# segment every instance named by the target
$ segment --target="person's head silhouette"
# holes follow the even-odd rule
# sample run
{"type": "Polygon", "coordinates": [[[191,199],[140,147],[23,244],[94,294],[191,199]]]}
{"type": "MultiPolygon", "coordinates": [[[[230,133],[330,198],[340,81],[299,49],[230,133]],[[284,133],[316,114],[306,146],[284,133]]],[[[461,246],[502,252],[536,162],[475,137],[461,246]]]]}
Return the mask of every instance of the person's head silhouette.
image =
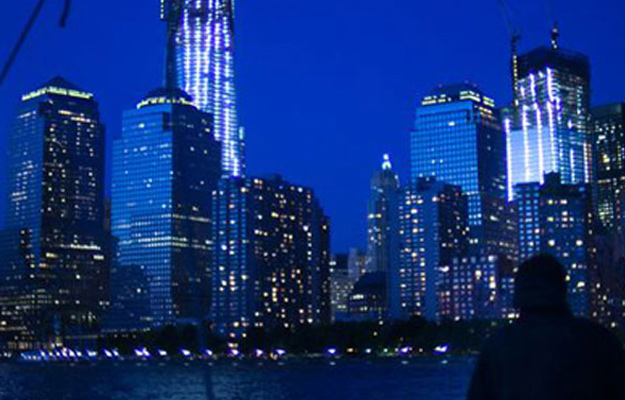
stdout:
{"type": "Polygon", "coordinates": [[[563,310],[568,309],[567,296],[566,270],[557,258],[546,254],[542,254],[533,257],[521,264],[517,273],[515,284],[514,307],[520,310],[521,313],[536,310],[563,310]]]}

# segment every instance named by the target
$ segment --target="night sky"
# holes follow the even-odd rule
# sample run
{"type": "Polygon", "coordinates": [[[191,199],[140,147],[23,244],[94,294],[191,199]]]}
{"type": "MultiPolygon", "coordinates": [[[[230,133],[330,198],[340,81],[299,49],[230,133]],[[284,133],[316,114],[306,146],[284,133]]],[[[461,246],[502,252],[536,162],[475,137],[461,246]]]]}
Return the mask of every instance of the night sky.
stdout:
{"type": "MultiPolygon", "coordinates": [[[[237,77],[240,120],[247,130],[248,174],[253,175],[277,172],[293,182],[314,187],[333,223],[333,244],[336,252],[365,244],[366,208],[371,174],[379,167],[383,153],[390,153],[403,182],[409,179],[409,133],[417,100],[437,84],[468,80],[477,84],[501,105],[510,101],[509,40],[496,0],[238,0],[237,5],[237,77]]],[[[0,88],[0,147],[5,150],[8,130],[20,96],[59,74],[97,95],[109,142],[119,134],[122,110],[133,107],[142,96],[161,84],[164,57],[165,27],[159,20],[159,0],[75,0],[68,28],[62,32],[56,26],[63,0],[49,0],[40,20],[4,86],[0,88]]],[[[545,0],[510,0],[515,22],[522,31],[521,51],[548,42],[550,22],[554,17],[560,21],[562,47],[584,52],[591,57],[593,72],[593,104],[625,100],[625,0],[553,0],[549,6],[545,0]]],[[[2,1],[0,8],[0,59],[3,63],[36,0],[2,1]]]]}

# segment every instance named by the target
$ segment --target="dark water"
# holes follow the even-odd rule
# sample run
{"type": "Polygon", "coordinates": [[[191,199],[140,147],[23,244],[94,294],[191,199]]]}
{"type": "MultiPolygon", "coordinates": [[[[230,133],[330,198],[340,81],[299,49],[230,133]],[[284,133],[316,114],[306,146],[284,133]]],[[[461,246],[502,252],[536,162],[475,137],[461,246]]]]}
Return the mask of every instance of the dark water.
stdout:
{"type": "Polygon", "coordinates": [[[0,364],[0,399],[5,400],[105,400],[200,400],[298,400],[321,399],[358,400],[406,400],[410,399],[435,400],[441,399],[454,400],[463,399],[472,367],[472,361],[467,359],[455,359],[444,365],[438,360],[412,360],[407,363],[397,360],[369,361],[357,361],[337,360],[334,366],[327,361],[288,361],[281,365],[271,362],[260,365],[255,362],[220,362],[211,366],[206,363],[162,363],[138,364],[130,362],[115,364],[100,363],[91,365],[0,364]]]}

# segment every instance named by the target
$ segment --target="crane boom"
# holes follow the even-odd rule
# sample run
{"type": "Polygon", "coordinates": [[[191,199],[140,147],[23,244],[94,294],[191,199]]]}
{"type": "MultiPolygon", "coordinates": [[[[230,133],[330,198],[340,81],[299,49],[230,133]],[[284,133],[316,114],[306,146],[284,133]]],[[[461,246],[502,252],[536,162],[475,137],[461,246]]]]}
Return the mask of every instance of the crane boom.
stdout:
{"type": "Polygon", "coordinates": [[[517,26],[513,23],[511,11],[506,0],[497,0],[501,14],[510,38],[511,52],[511,71],[513,94],[513,102],[515,106],[518,104],[517,100],[517,96],[519,75],[518,44],[521,38],[520,31],[517,26]]]}

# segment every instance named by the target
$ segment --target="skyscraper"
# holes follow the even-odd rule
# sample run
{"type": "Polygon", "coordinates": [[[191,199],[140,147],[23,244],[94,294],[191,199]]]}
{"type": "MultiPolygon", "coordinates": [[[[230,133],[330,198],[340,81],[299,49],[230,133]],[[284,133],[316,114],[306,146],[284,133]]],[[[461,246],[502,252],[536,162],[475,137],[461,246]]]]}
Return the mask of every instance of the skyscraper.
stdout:
{"type": "Polygon", "coordinates": [[[381,169],[375,173],[371,181],[371,195],[368,206],[367,258],[365,267],[367,272],[386,272],[390,267],[394,253],[393,248],[394,234],[396,237],[397,225],[397,198],[399,186],[399,178],[393,170],[389,155],[384,155],[381,169]]]}
{"type": "MultiPolygon", "coordinates": [[[[198,323],[208,316],[210,301],[211,197],[221,175],[221,149],[211,132],[211,115],[198,110],[189,96],[179,89],[160,89],[149,93],[134,109],[124,112],[121,137],[114,142],[112,192],[112,233],[118,240],[117,269],[126,269],[117,274],[120,280],[131,275],[139,288],[147,281],[147,296],[149,315],[143,319],[131,318],[124,323],[117,318],[119,328],[131,330],[180,323],[198,323]]],[[[123,287],[132,286],[130,282],[112,282],[116,292],[124,294],[123,287]]],[[[124,308],[123,304],[113,304],[114,309],[124,308]]],[[[133,303],[133,309],[146,309],[133,303]]]]}
{"type": "Polygon", "coordinates": [[[430,320],[435,321],[441,319],[444,302],[451,302],[442,285],[443,275],[451,268],[453,259],[466,256],[468,248],[468,203],[459,186],[449,185],[431,178],[423,178],[401,191],[399,199],[399,264],[390,272],[390,299],[391,317],[405,319],[415,315],[423,316],[430,320]]]}
{"type": "Polygon", "coordinates": [[[226,178],[221,180],[218,189],[214,194],[215,254],[213,261],[213,287],[212,318],[218,333],[232,339],[244,337],[250,329],[294,328],[300,325],[311,325],[330,322],[330,268],[329,221],[311,189],[290,183],[278,176],[269,176],[262,178],[226,178]]]}
{"type": "Polygon", "coordinates": [[[598,219],[605,228],[610,229],[617,227],[618,211],[625,202],[625,103],[616,103],[593,108],[592,113],[592,135],[595,155],[596,175],[597,209],[598,219]]]}
{"type": "Polygon", "coordinates": [[[96,332],[102,309],[106,303],[107,242],[104,230],[104,128],[100,121],[98,106],[93,94],[83,90],[61,77],[56,77],[39,89],[25,95],[10,133],[10,150],[8,162],[8,195],[7,230],[4,235],[5,242],[0,245],[3,263],[2,328],[9,327],[16,321],[21,327],[10,339],[18,348],[54,342],[58,344],[76,341],[96,332]]]}
{"type": "Polygon", "coordinates": [[[190,95],[195,105],[201,110],[213,115],[213,130],[215,138],[222,144],[222,164],[224,176],[243,176],[245,172],[244,145],[244,134],[239,125],[237,114],[236,91],[234,71],[234,0],[161,0],[161,16],[168,26],[168,45],[167,80],[190,95]]]}
{"type": "Polygon", "coordinates": [[[514,196],[514,186],[519,183],[542,182],[546,173],[558,172],[564,184],[590,183],[592,176],[592,153],[589,139],[590,87],[590,63],[585,55],[564,50],[557,46],[557,29],[553,35],[551,47],[540,47],[518,57],[516,75],[517,75],[515,92],[517,97],[512,108],[506,114],[504,123],[507,136],[508,158],[508,196],[514,196]]]}
{"type": "Polygon", "coordinates": [[[587,185],[581,184],[574,185],[564,184],[558,174],[554,173],[545,176],[543,185],[537,182],[519,184],[515,187],[516,193],[515,198],[518,204],[520,256],[521,261],[540,253],[549,253],[561,260],[567,270],[568,278],[569,302],[574,313],[581,316],[590,316],[590,312],[593,277],[595,266],[592,233],[592,220],[591,197],[587,185]]]}
{"type": "Polygon", "coordinates": [[[413,183],[423,177],[434,177],[441,182],[460,186],[464,194],[468,196],[471,250],[476,253],[493,254],[502,254],[514,258],[516,253],[515,234],[512,226],[506,223],[510,218],[510,209],[506,203],[506,156],[505,139],[494,101],[482,93],[476,86],[468,84],[457,84],[438,87],[423,99],[416,112],[415,127],[411,134],[411,170],[413,183]]]}

